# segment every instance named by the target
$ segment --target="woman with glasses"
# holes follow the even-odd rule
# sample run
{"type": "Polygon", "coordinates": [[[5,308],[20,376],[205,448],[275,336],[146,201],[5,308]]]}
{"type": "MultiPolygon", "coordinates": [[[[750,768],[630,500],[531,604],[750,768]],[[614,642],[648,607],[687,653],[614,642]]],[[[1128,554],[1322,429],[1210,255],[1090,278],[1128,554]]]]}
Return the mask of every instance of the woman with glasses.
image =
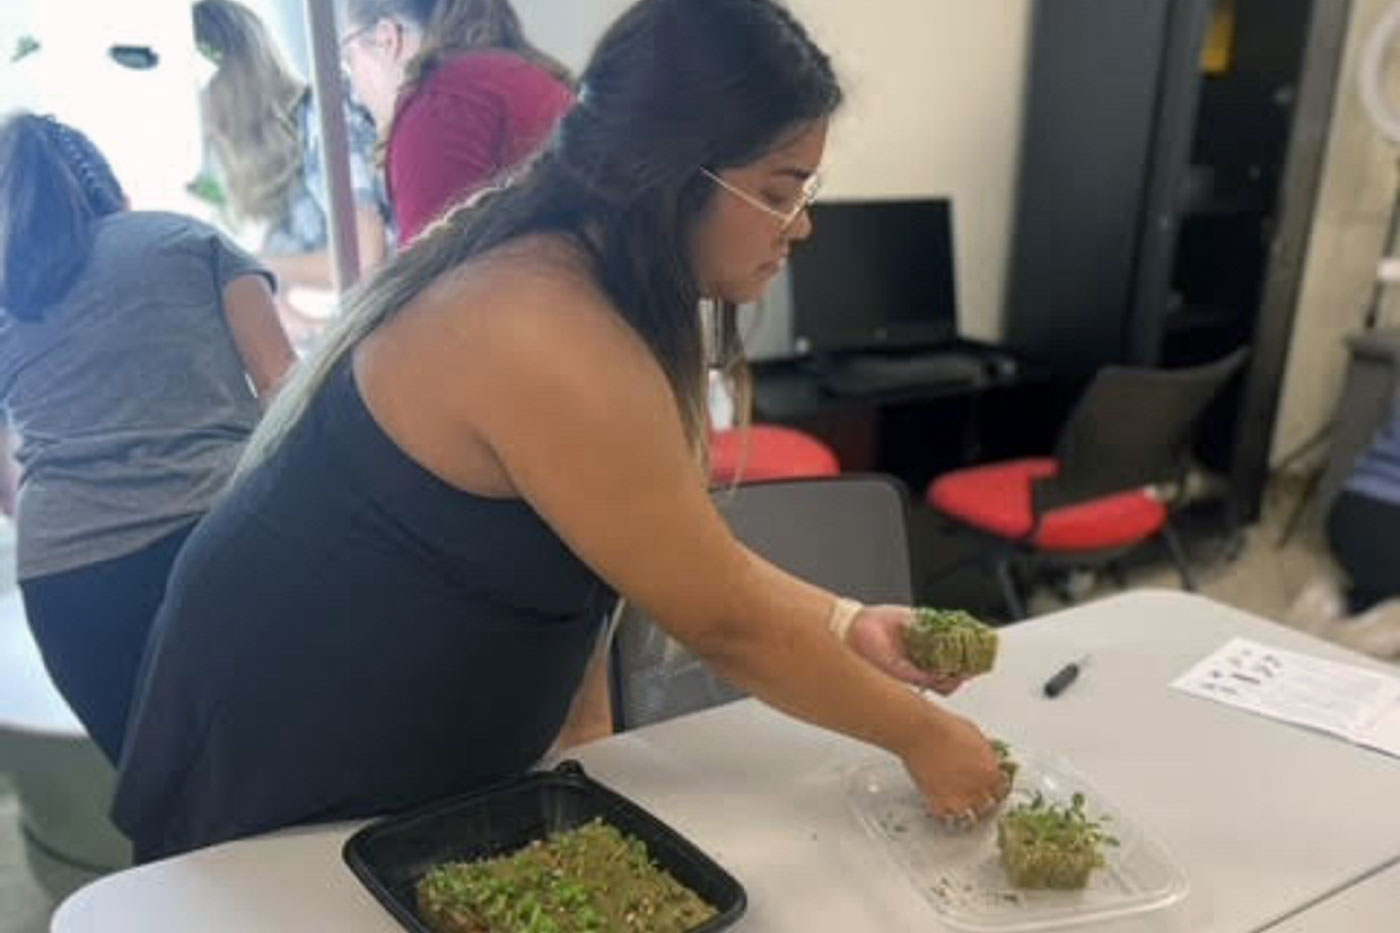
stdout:
{"type": "Polygon", "coordinates": [[[922,676],[903,653],[908,607],[863,607],[787,574],[739,544],[712,505],[706,483],[706,361],[699,302],[756,299],[794,245],[812,232],[805,211],[841,91],[826,57],[790,14],[771,0],[640,0],[604,34],[583,76],[581,97],[541,155],[506,183],[455,209],[374,276],[317,354],[300,366],[249,447],[234,486],[186,546],[148,649],[143,687],[122,765],[114,815],[143,860],[300,822],[370,816],[522,774],[551,749],[607,730],[589,717],[602,694],[601,633],[620,593],[729,680],[786,712],[899,754],[937,814],[972,819],[989,813],[1006,792],[994,751],[975,726],[911,691],[905,681],[949,692],[959,681],[922,676]]]}
{"type": "Polygon", "coordinates": [[[0,124],[0,401],[10,428],[19,434],[18,574],[28,620],[53,680],[105,756],[117,761],[140,659],[175,555],[192,527],[223,488],[266,400],[292,362],[292,350],[277,321],[270,273],[208,226],[185,216],[131,209],[107,161],[84,134],[51,118],[19,113],[0,124]]]}
{"type": "Polygon", "coordinates": [[[340,47],[355,93],[368,105],[385,140],[385,161],[390,193],[401,242],[407,243],[454,204],[520,163],[542,144],[573,100],[568,70],[527,41],[518,17],[507,0],[341,0],[341,21],[347,25],[340,47]]]}
{"type": "MultiPolygon", "coordinates": [[[[234,0],[199,0],[193,7],[194,32],[199,51],[216,69],[200,97],[207,141],[235,220],[262,223],[266,229],[260,253],[284,285],[323,289],[332,288],[327,197],[316,102],[308,85],[290,70],[263,23],[251,10],[234,0]]],[[[353,103],[346,106],[349,159],[361,269],[366,271],[381,261],[387,250],[387,202],[373,156],[376,132],[367,110],[353,103]]],[[[287,322],[310,335],[321,324],[283,301],[287,322]]]]}

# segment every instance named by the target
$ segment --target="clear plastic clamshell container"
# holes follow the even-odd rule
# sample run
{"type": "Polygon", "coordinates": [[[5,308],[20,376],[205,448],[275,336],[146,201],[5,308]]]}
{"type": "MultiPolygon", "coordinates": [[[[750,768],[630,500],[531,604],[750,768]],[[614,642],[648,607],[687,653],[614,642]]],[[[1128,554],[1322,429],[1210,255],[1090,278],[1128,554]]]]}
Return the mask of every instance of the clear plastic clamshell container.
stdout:
{"type": "Polygon", "coordinates": [[[1087,816],[1105,820],[1104,829],[1120,843],[1103,849],[1106,865],[1095,870],[1083,891],[1031,891],[1013,888],[1002,868],[997,847],[996,816],[967,832],[944,827],[929,811],[902,765],[895,759],[864,762],[851,768],[846,775],[847,796],[858,818],[948,926],[977,933],[1006,933],[1044,930],[1141,914],[1167,907],[1185,897],[1189,886],[1183,873],[1163,847],[1060,759],[1028,754],[1024,748],[1013,746],[1012,756],[1020,766],[1006,807],[1028,802],[1038,793],[1051,803],[1068,804],[1076,792],[1084,795],[1087,816]]]}

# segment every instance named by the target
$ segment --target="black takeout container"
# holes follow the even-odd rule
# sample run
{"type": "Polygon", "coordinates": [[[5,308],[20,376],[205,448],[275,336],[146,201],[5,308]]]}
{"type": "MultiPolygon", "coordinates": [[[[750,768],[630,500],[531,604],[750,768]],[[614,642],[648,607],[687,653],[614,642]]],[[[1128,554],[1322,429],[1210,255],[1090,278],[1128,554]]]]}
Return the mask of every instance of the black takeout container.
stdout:
{"type": "Polygon", "coordinates": [[[653,861],[717,910],[717,915],[690,933],[712,933],[729,928],[743,915],[748,899],[738,881],[698,848],[641,807],[588,777],[578,762],[565,761],[551,771],[541,771],[477,792],[433,803],[406,813],[378,820],[355,833],[343,846],[343,858],[362,883],[407,931],[430,933],[416,910],[415,885],[430,869],[444,862],[477,860],[518,850],[533,841],[572,829],[598,818],[644,843],[653,861]]]}

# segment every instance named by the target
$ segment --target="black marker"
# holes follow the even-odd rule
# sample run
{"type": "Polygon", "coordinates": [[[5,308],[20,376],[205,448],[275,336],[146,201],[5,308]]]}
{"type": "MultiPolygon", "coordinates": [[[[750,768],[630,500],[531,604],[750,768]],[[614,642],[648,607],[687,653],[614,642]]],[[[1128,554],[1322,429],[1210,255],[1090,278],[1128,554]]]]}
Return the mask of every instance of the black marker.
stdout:
{"type": "Polygon", "coordinates": [[[1090,659],[1087,655],[1077,661],[1069,663],[1062,668],[1043,685],[1043,693],[1048,698],[1055,698],[1071,685],[1077,677],[1082,667],[1090,659]]]}

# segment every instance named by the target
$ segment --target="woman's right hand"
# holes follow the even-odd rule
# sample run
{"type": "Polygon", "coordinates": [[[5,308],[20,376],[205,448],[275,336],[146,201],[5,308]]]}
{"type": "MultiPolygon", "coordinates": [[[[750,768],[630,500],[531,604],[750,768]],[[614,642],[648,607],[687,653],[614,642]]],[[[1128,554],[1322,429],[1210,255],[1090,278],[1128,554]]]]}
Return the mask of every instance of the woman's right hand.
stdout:
{"type": "Polygon", "coordinates": [[[965,718],[940,710],[939,724],[912,742],[902,755],[905,766],[924,796],[935,816],[950,824],[969,825],[987,817],[997,809],[1011,788],[1001,768],[997,754],[978,728],[965,718]]]}

